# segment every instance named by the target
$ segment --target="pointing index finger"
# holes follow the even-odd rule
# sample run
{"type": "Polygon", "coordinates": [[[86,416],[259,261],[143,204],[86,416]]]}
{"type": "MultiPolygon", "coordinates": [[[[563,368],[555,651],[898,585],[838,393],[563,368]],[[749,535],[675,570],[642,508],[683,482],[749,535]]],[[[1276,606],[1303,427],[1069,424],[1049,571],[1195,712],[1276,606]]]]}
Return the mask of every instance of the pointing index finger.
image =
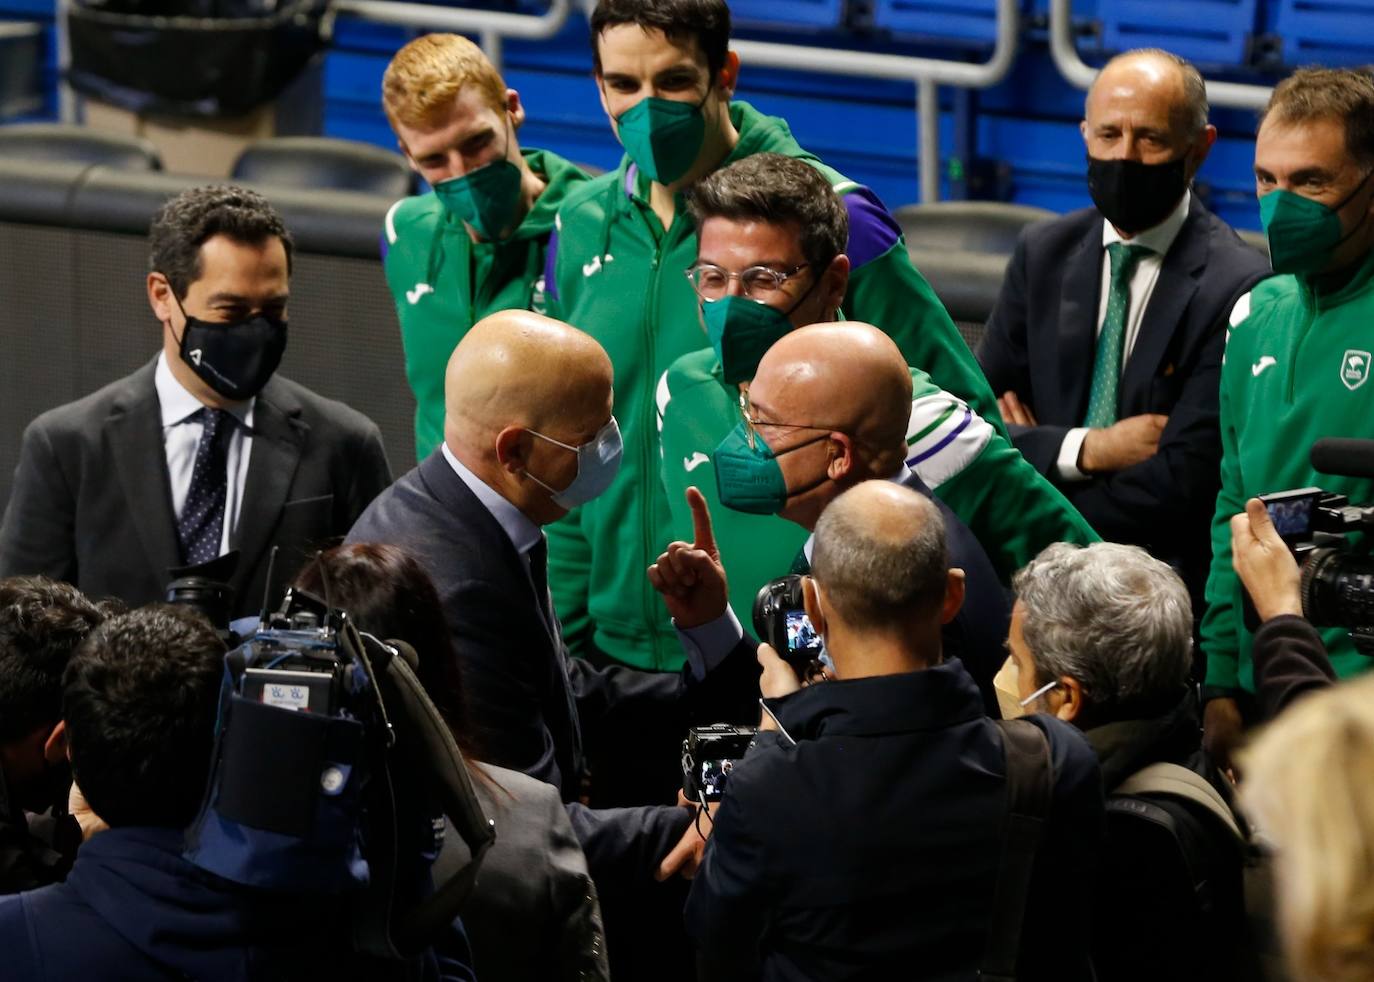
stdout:
{"type": "Polygon", "coordinates": [[[694,546],[715,558],[718,554],[708,505],[702,493],[695,486],[687,488],[686,497],[692,513],[694,530],[694,546]]]}

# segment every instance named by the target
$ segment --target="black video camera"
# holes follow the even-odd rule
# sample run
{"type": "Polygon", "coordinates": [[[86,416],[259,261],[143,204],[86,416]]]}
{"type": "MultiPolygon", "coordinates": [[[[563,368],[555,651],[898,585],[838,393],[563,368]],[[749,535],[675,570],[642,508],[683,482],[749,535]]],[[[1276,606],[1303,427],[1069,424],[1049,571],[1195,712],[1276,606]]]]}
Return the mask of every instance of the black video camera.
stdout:
{"type": "MultiPolygon", "coordinates": [[[[1367,537],[1358,545],[1351,544],[1351,533],[1374,534],[1374,505],[1351,505],[1347,496],[1310,487],[1260,496],[1278,533],[1288,546],[1301,568],[1300,590],[1304,616],[1317,627],[1346,627],[1358,651],[1374,656],[1374,562],[1367,537]]],[[[1311,449],[1311,463],[1317,471],[1340,476],[1374,478],[1374,440],[1325,439],[1317,441],[1311,449]]],[[[1246,596],[1247,627],[1254,610],[1246,596]]]]}
{"type": "Polygon", "coordinates": [[[721,800],[730,772],[752,743],[756,732],[755,728],[720,723],[690,729],[683,745],[682,767],[684,793],[689,800],[701,803],[721,800]]]}
{"type": "Polygon", "coordinates": [[[824,648],[823,641],[805,613],[802,591],[802,576],[791,574],[768,582],[760,590],[756,597],[753,610],[753,625],[757,636],[766,642],[801,675],[806,675],[820,657],[824,648]]]}

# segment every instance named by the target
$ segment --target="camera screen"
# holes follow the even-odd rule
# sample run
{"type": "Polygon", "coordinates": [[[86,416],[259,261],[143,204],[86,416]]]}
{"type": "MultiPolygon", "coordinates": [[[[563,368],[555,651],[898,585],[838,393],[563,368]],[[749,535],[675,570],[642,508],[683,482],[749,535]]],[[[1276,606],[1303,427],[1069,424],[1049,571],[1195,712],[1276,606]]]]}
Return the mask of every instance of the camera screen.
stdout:
{"type": "Polygon", "coordinates": [[[701,763],[699,785],[706,800],[718,800],[724,791],[728,777],[735,763],[733,759],[707,760],[701,763]]]}
{"type": "Polygon", "coordinates": [[[788,651],[793,654],[808,653],[819,655],[822,645],[821,639],[802,609],[785,611],[788,651]]]}
{"type": "Polygon", "coordinates": [[[1265,500],[1265,506],[1278,534],[1285,539],[1306,537],[1311,534],[1313,511],[1317,503],[1317,495],[1305,495],[1289,499],[1265,500]]]}

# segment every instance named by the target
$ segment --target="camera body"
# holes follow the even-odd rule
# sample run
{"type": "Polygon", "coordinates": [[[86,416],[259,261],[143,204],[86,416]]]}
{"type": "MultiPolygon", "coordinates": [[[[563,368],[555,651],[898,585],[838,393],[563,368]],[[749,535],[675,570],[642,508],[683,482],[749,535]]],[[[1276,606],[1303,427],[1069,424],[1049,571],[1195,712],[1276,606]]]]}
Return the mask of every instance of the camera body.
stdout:
{"type": "MultiPolygon", "coordinates": [[[[1304,616],[1315,626],[1347,628],[1358,651],[1374,656],[1374,559],[1369,554],[1368,543],[1356,548],[1350,541],[1351,533],[1374,533],[1374,507],[1351,505],[1346,495],[1330,493],[1314,487],[1260,495],[1277,531],[1295,557],[1301,569],[1300,591],[1304,616]]],[[[1246,626],[1252,626],[1253,611],[1246,597],[1246,626]]]]}
{"type": "Polygon", "coordinates": [[[805,674],[812,663],[820,657],[824,648],[822,640],[805,613],[802,591],[802,576],[791,574],[768,582],[758,591],[753,608],[753,625],[757,636],[768,643],[778,654],[801,674],[805,674]]]}
{"type": "Polygon", "coordinates": [[[734,764],[745,755],[756,734],[756,728],[721,723],[691,728],[683,744],[682,764],[684,793],[689,800],[696,802],[718,801],[722,797],[734,764]]]}

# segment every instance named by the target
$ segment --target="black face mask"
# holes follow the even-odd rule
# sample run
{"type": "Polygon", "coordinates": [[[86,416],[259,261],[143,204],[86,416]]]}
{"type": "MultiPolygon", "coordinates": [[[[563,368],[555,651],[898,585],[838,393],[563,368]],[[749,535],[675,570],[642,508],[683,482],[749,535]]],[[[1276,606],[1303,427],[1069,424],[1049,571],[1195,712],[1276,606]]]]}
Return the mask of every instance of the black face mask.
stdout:
{"type": "Polygon", "coordinates": [[[1088,157],[1088,188],[1094,204],[1105,219],[1121,232],[1130,235],[1149,229],[1161,223],[1178,203],[1187,187],[1186,155],[1175,160],[1156,164],[1148,164],[1124,159],[1106,160],[1088,157]]]}
{"type": "Polygon", "coordinates": [[[185,314],[186,321],[179,348],[181,358],[212,390],[229,400],[240,401],[253,397],[264,387],[279,365],[286,346],[287,321],[261,315],[233,323],[209,323],[185,314]]]}

